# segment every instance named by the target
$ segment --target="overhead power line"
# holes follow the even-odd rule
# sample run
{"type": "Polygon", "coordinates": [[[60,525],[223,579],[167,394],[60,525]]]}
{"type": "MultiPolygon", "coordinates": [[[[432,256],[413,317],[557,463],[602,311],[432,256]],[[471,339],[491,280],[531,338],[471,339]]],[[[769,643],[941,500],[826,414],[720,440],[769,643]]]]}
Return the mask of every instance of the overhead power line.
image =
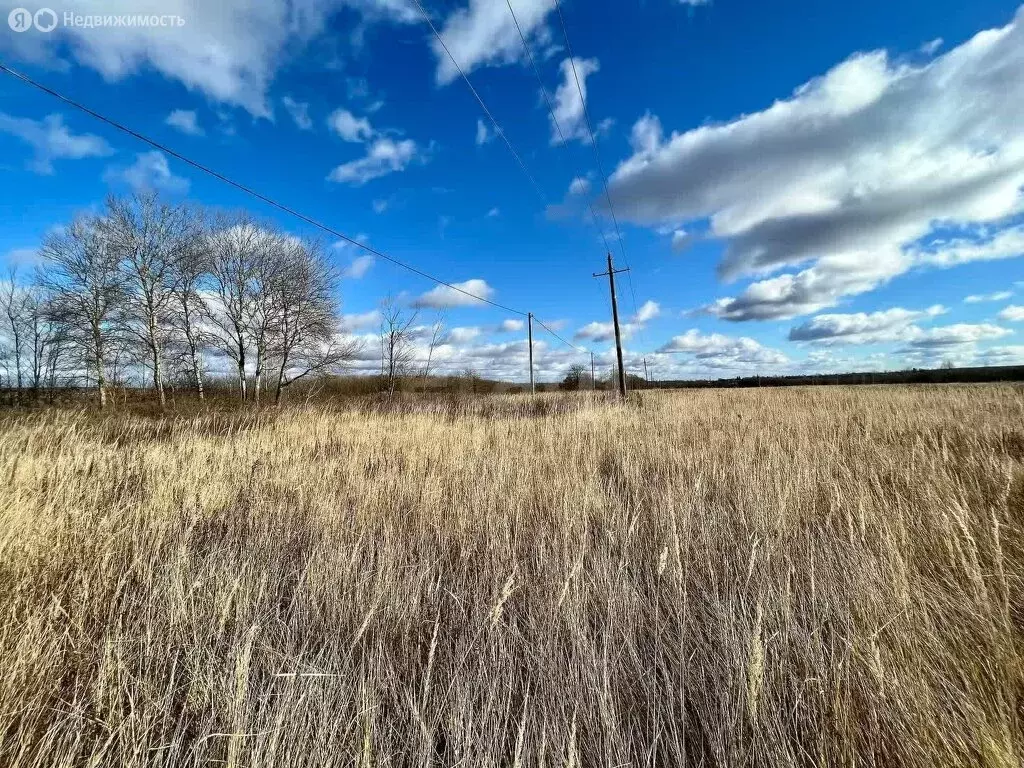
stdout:
{"type": "MultiPolygon", "coordinates": [[[[593,129],[585,97],[575,64],[575,59],[568,33],[567,27],[559,0],[553,0],[563,34],[574,79],[580,98],[587,129],[608,207],[618,241],[620,251],[627,269],[631,269],[614,208],[595,133],[593,129]]],[[[633,284],[631,271],[628,271],[627,278],[635,319],[639,320],[639,314],[633,284]]],[[[643,323],[638,323],[640,327],[640,334],[644,336],[643,323]]],[[[646,338],[643,343],[646,347],[646,338]]]]}
{"type": "Polygon", "coordinates": [[[478,295],[450,283],[361,242],[218,172],[138,132],[46,86],[0,62],[1,71],[118,130],[123,132],[148,145],[163,152],[212,177],[310,225],[353,245],[373,255],[398,266],[410,272],[472,299],[520,316],[528,316],[527,312],[515,309],[478,295]]]}
{"type": "MultiPolygon", "coordinates": [[[[532,52],[515,13],[510,0],[505,0],[536,78],[553,124],[559,136],[562,145],[566,145],[567,141],[559,122],[555,114],[554,108],[547,89],[544,84],[532,52]]],[[[607,252],[611,250],[603,228],[598,223],[598,218],[592,202],[588,200],[591,218],[601,237],[607,252]]],[[[583,174],[577,174],[582,178],[583,174]]]]}
{"type": "Polygon", "coordinates": [[[450,51],[420,0],[414,0],[421,14],[431,30],[434,36],[458,72],[485,114],[491,122],[497,135],[501,137],[542,201],[546,203],[546,199],[543,192],[519,154],[478,92],[469,79],[462,67],[450,51]]]}

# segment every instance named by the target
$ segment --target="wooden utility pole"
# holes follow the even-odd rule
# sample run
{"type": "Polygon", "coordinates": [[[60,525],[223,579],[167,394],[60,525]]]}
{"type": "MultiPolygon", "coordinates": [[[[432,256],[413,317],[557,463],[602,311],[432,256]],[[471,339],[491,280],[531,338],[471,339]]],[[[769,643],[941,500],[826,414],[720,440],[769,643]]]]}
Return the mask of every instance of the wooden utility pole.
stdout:
{"type": "Polygon", "coordinates": [[[646,358],[645,356],[643,359],[644,370],[645,374],[645,381],[650,384],[650,378],[649,376],[646,358]]]}
{"type": "Polygon", "coordinates": [[[618,378],[620,397],[626,398],[626,383],[623,359],[615,283],[615,274],[629,271],[629,268],[615,270],[611,253],[609,252],[607,256],[608,272],[594,273],[593,277],[601,277],[607,275],[609,279],[613,320],[618,367],[618,378]]]}
{"type": "Polygon", "coordinates": [[[530,383],[531,387],[531,394],[535,394],[534,366],[533,359],[533,340],[532,327],[533,317],[532,313],[528,313],[528,332],[529,354],[530,383]]]}

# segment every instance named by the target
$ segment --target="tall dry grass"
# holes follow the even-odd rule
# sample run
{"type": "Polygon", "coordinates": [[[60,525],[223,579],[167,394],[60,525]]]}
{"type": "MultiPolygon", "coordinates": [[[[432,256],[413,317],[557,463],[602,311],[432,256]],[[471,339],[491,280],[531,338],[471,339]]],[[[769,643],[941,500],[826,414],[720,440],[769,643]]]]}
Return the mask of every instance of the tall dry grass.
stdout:
{"type": "Polygon", "coordinates": [[[384,412],[367,409],[298,408],[277,414],[202,414],[179,419],[55,412],[9,417],[0,428],[0,766],[428,766],[1020,766],[1024,751],[1024,390],[993,386],[647,393],[633,406],[564,397],[493,399],[384,412]]]}

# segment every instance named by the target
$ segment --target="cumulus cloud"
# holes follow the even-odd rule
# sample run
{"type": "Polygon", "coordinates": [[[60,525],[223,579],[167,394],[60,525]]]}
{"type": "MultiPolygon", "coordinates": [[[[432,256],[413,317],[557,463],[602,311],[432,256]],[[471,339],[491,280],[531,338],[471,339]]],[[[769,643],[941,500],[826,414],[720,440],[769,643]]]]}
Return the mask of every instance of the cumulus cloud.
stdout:
{"type": "Polygon", "coordinates": [[[189,181],[174,174],[171,170],[166,156],[160,151],[155,150],[137,154],[134,164],[126,167],[109,168],[104,177],[108,184],[124,184],[137,192],[155,191],[170,194],[187,194],[189,187],[189,181]]]}
{"type": "Polygon", "coordinates": [[[1000,291],[987,294],[976,294],[970,295],[964,298],[964,302],[972,304],[977,303],[996,302],[1003,301],[1012,297],[1013,291],[1000,291]]]}
{"type": "Polygon", "coordinates": [[[764,346],[750,337],[732,337],[716,333],[704,334],[696,329],[692,329],[674,338],[657,351],[662,354],[677,353],[688,355],[694,360],[709,368],[739,369],[768,366],[781,366],[789,363],[789,358],[781,352],[764,346]]]}
{"type": "MultiPolygon", "coordinates": [[[[660,304],[648,299],[626,323],[620,323],[620,335],[627,340],[644,328],[647,323],[660,315],[661,311],[660,304]]],[[[597,343],[607,342],[614,339],[614,324],[610,322],[603,322],[595,321],[585,325],[578,330],[575,335],[576,340],[588,340],[597,343]]]]}
{"type": "Polygon", "coordinates": [[[1001,320],[1011,322],[1024,322],[1024,306],[1011,305],[1001,311],[997,317],[1001,320]]]}
{"type": "Polygon", "coordinates": [[[445,309],[461,307],[481,306],[485,303],[481,299],[490,300],[496,292],[483,279],[471,279],[460,283],[454,283],[450,286],[439,285],[423,294],[413,302],[413,306],[418,308],[445,309]]]}
{"type": "Polygon", "coordinates": [[[556,145],[574,139],[589,141],[589,134],[586,121],[585,102],[587,91],[587,78],[600,70],[598,59],[584,59],[575,57],[563,60],[560,65],[562,79],[553,96],[553,112],[549,117],[551,124],[551,144],[556,145]]]}
{"type": "Polygon", "coordinates": [[[642,225],[709,220],[709,234],[727,244],[718,272],[725,281],[801,265],[800,271],[770,278],[708,308],[715,314],[733,320],[791,317],[834,305],[843,296],[865,292],[917,266],[948,266],[978,259],[1011,257],[1010,240],[1019,245],[1021,234],[966,238],[955,244],[935,240],[936,231],[996,224],[1021,211],[1024,172],[1024,8],[1009,26],[984,32],[955,49],[922,65],[893,62],[885,52],[857,54],[765,110],[730,121],[667,136],[656,116],[646,115],[632,129],[633,154],[615,170],[609,185],[617,214],[642,225]]]}
{"type": "Polygon", "coordinates": [[[342,330],[347,333],[355,333],[375,328],[380,324],[382,317],[379,310],[372,310],[364,313],[346,314],[342,316],[341,323],[342,330]]]}
{"type": "Polygon", "coordinates": [[[366,155],[362,158],[342,164],[333,169],[327,178],[331,181],[358,186],[377,178],[396,172],[403,171],[413,160],[422,159],[416,142],[410,139],[396,141],[387,137],[376,139],[367,149],[366,155]]]}
{"type": "Polygon", "coordinates": [[[522,332],[525,327],[524,321],[515,319],[506,319],[499,324],[497,331],[503,333],[513,333],[522,332]]]}
{"type": "Polygon", "coordinates": [[[53,161],[64,159],[81,159],[91,157],[102,157],[110,155],[114,152],[103,138],[90,134],[74,134],[69,130],[60,114],[53,113],[38,121],[27,118],[15,117],[0,112],[0,131],[15,136],[30,145],[34,151],[34,157],[28,164],[29,168],[37,173],[48,175],[54,172],[53,161]]]}
{"type": "Polygon", "coordinates": [[[272,116],[266,93],[279,67],[323,32],[329,19],[342,8],[350,8],[361,14],[364,22],[387,21],[410,24],[420,18],[412,0],[326,0],[314,3],[297,0],[216,0],[76,0],[73,10],[80,15],[111,14],[177,15],[185,21],[184,26],[83,27],[59,25],[50,35],[0,35],[0,47],[16,56],[36,61],[66,53],[80,64],[96,71],[109,81],[116,81],[152,69],[218,102],[241,107],[258,117],[272,116]]]}
{"type": "Polygon", "coordinates": [[[297,127],[301,130],[311,130],[313,127],[313,121],[309,115],[309,104],[306,102],[300,102],[287,95],[282,98],[282,103],[297,127]]]}
{"type": "Polygon", "coordinates": [[[444,343],[459,346],[467,344],[471,342],[481,335],[481,329],[477,327],[456,327],[449,330],[445,336],[443,341],[444,343]]]}
{"type": "Polygon", "coordinates": [[[359,118],[346,109],[340,108],[333,111],[327,119],[328,126],[333,132],[345,141],[353,143],[361,143],[371,140],[377,134],[366,117],[359,118]]]}
{"type": "Polygon", "coordinates": [[[204,135],[205,132],[199,124],[196,111],[190,110],[176,109],[171,112],[165,120],[166,124],[188,135],[197,136],[204,135]]]}
{"type": "Polygon", "coordinates": [[[790,341],[824,344],[847,344],[854,345],[901,341],[906,341],[923,332],[913,323],[943,315],[947,310],[939,304],[924,310],[918,311],[896,308],[870,313],[838,314],[821,315],[791,329],[788,337],[790,341]]]}
{"type": "Polygon", "coordinates": [[[924,331],[910,342],[911,347],[922,348],[945,347],[972,344],[982,341],[996,339],[1011,334],[1010,330],[991,324],[957,324],[931,329],[924,331]]]}
{"type": "MultiPolygon", "coordinates": [[[[470,0],[467,7],[454,10],[441,25],[439,35],[454,58],[467,74],[480,66],[500,66],[521,62],[525,57],[519,32],[506,5],[492,0],[470,0]]],[[[547,16],[555,7],[547,0],[515,0],[513,7],[523,34],[531,44],[544,44],[551,38],[544,23],[547,16]]],[[[436,77],[438,84],[446,85],[459,76],[457,69],[436,39],[431,44],[438,63],[436,77]]]]}
{"type": "Polygon", "coordinates": [[[359,279],[363,278],[375,263],[374,257],[370,255],[365,255],[355,258],[342,272],[342,276],[346,278],[355,279],[359,279]]]}

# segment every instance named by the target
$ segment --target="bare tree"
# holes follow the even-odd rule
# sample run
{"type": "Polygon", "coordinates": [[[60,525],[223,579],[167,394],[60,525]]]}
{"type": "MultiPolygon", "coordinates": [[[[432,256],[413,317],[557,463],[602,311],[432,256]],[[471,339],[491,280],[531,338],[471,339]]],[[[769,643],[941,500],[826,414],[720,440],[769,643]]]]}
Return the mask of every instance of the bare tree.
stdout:
{"type": "Polygon", "coordinates": [[[207,237],[213,304],[211,308],[211,321],[217,332],[217,339],[221,348],[234,363],[237,371],[241,401],[247,399],[246,368],[252,341],[250,333],[250,320],[252,313],[253,284],[257,276],[267,239],[264,229],[245,214],[217,218],[207,237]]]}
{"type": "Polygon", "coordinates": [[[427,357],[422,374],[425,383],[430,374],[430,368],[434,354],[438,346],[442,345],[445,335],[445,318],[441,314],[435,321],[431,327],[431,336],[428,344],[427,357]]]}
{"type": "Polygon", "coordinates": [[[4,334],[8,339],[6,360],[15,373],[13,377],[8,376],[16,385],[15,398],[20,400],[23,387],[23,370],[26,300],[25,289],[17,284],[16,268],[11,268],[6,279],[0,283],[0,320],[4,334]]]}
{"type": "Polygon", "coordinates": [[[166,406],[164,358],[169,336],[174,283],[177,263],[197,244],[196,217],[187,206],[162,203],[154,192],[127,198],[108,197],[106,215],[101,221],[109,246],[116,253],[125,275],[125,329],[142,350],[162,407],[166,406]]]}
{"type": "Polygon", "coordinates": [[[343,338],[339,333],[340,315],[337,296],[339,276],[336,270],[327,260],[318,244],[287,241],[281,254],[283,258],[273,289],[274,295],[272,321],[269,328],[271,354],[276,364],[275,405],[280,403],[283,390],[295,382],[308,376],[336,371],[356,354],[359,346],[356,341],[343,338]]]}
{"type": "Polygon", "coordinates": [[[55,386],[56,371],[61,366],[67,333],[64,324],[53,320],[46,296],[42,289],[35,284],[23,287],[24,297],[21,307],[23,344],[26,358],[25,367],[27,383],[32,393],[33,399],[38,399],[41,388],[47,385],[55,386]]]}
{"type": "Polygon", "coordinates": [[[180,361],[197,393],[200,400],[204,400],[205,353],[212,341],[209,328],[211,321],[210,307],[204,296],[209,278],[211,260],[207,241],[200,231],[196,236],[192,247],[186,249],[174,264],[170,308],[172,338],[171,343],[171,357],[180,361]]]}
{"type": "Polygon", "coordinates": [[[47,294],[50,320],[66,328],[66,343],[77,353],[79,365],[86,379],[94,382],[100,407],[107,404],[107,366],[111,347],[116,344],[121,324],[121,314],[125,293],[124,275],[119,266],[118,254],[108,243],[101,222],[95,217],[79,217],[62,230],[48,235],[44,240],[40,253],[43,263],[37,280],[47,294]]]}
{"type": "Polygon", "coordinates": [[[412,329],[418,317],[418,311],[408,314],[389,296],[381,304],[381,326],[380,330],[382,357],[382,369],[389,398],[393,396],[397,379],[407,373],[414,358],[414,347],[412,341],[412,329]]]}

